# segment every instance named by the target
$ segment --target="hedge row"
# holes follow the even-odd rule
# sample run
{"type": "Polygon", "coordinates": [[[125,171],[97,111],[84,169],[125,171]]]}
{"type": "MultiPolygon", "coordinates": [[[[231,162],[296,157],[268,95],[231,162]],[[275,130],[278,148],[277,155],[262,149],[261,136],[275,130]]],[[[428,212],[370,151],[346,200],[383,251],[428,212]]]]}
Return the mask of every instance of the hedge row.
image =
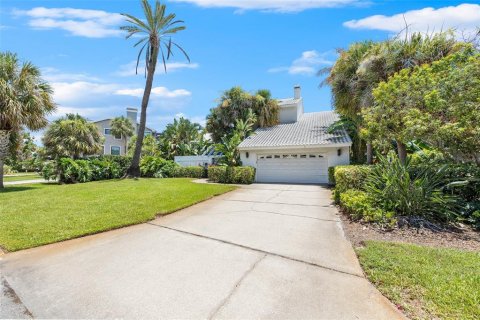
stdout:
{"type": "Polygon", "coordinates": [[[245,184],[250,184],[254,182],[255,178],[255,168],[251,167],[238,167],[216,166],[210,166],[208,169],[208,179],[212,182],[224,183],[245,184]]]}
{"type": "MultiPolygon", "coordinates": [[[[58,161],[49,161],[44,163],[42,171],[44,178],[48,180],[58,180],[63,183],[81,183],[85,182],[120,178],[125,175],[130,164],[132,158],[121,156],[102,156],[76,160],[69,158],[63,158],[58,161]]],[[[166,160],[162,158],[149,156],[142,158],[140,165],[141,177],[153,177],[160,178],[179,177],[202,178],[207,176],[206,169],[200,166],[182,167],[170,160],[166,160]]]]}
{"type": "Polygon", "coordinates": [[[338,166],[329,168],[329,177],[330,183],[335,185],[334,195],[334,199],[336,203],[340,203],[340,195],[347,190],[352,189],[363,190],[365,181],[367,177],[371,170],[371,166],[361,165],[346,165],[344,166],[338,166]],[[331,175],[334,179],[330,179],[331,175]]]}

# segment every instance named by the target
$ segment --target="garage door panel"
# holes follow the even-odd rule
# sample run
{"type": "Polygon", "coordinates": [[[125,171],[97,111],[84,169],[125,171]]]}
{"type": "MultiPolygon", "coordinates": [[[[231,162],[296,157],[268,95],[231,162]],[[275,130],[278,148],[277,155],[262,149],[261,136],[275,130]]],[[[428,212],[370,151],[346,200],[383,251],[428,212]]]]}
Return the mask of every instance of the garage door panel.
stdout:
{"type": "Polygon", "coordinates": [[[325,157],[311,158],[268,158],[264,157],[257,160],[257,182],[274,182],[297,183],[328,183],[328,162],[325,157]]]}

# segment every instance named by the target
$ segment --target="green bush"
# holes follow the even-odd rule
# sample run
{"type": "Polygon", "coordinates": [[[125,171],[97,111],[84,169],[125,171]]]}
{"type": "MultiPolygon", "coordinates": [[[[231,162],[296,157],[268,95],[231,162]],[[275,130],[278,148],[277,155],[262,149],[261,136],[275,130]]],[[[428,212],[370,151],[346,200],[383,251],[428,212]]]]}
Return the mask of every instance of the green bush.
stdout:
{"type": "Polygon", "coordinates": [[[334,186],[335,184],[335,168],[337,167],[328,167],[328,179],[329,185],[334,186]]]}
{"type": "Polygon", "coordinates": [[[146,156],[141,159],[140,163],[140,167],[141,175],[145,177],[159,177],[157,178],[166,177],[172,177],[175,170],[178,166],[175,162],[170,160],[166,160],[162,158],[153,156],[146,156]]]}
{"type": "Polygon", "coordinates": [[[386,212],[380,209],[375,207],[372,200],[365,191],[351,189],[344,192],[340,196],[340,205],[344,212],[351,216],[354,220],[363,220],[368,222],[372,222],[391,223],[393,216],[393,212],[386,212]]]}
{"type": "Polygon", "coordinates": [[[198,166],[188,166],[184,167],[178,166],[173,171],[173,177],[181,177],[198,178],[202,178],[206,177],[206,171],[204,167],[198,166]]]}
{"type": "Polygon", "coordinates": [[[126,171],[123,171],[118,162],[98,159],[91,159],[89,163],[92,171],[92,180],[96,181],[98,180],[115,179],[120,178],[124,175],[126,171]]]}
{"type": "Polygon", "coordinates": [[[52,180],[56,181],[58,177],[58,173],[57,164],[56,162],[52,160],[53,161],[48,161],[44,162],[42,168],[41,172],[44,179],[48,181],[52,180]]]}
{"type": "Polygon", "coordinates": [[[329,180],[332,170],[333,181],[335,185],[335,190],[333,191],[334,199],[335,203],[339,203],[340,199],[340,195],[344,192],[350,189],[364,190],[365,182],[368,175],[372,168],[372,166],[362,165],[345,165],[343,166],[330,167],[334,169],[329,170],[329,180]]]}
{"type": "Polygon", "coordinates": [[[409,160],[403,165],[395,154],[390,154],[386,157],[378,156],[379,162],[371,171],[367,178],[364,188],[367,193],[374,201],[376,206],[386,211],[393,211],[397,216],[418,217],[423,217],[429,220],[448,222],[453,220],[457,217],[458,205],[458,199],[453,195],[444,192],[445,182],[445,167],[435,170],[431,170],[427,168],[423,170],[417,170],[413,175],[409,160]]]}
{"type": "Polygon", "coordinates": [[[250,184],[254,182],[255,178],[255,168],[251,167],[238,167],[216,166],[210,166],[208,169],[208,179],[213,182],[225,183],[246,184],[250,184]]]}

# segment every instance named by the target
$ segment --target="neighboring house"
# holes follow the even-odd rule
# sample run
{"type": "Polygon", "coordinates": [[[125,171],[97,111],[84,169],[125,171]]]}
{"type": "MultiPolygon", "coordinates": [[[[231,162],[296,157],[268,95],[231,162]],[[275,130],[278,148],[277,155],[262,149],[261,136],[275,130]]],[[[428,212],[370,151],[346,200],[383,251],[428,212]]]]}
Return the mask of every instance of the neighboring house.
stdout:
{"type": "Polygon", "coordinates": [[[262,128],[257,129],[254,134],[244,140],[238,147],[243,165],[256,167],[256,182],[303,183],[328,183],[328,167],[340,165],[349,164],[349,152],[352,141],[345,130],[340,130],[333,133],[327,133],[328,127],[340,118],[334,111],[303,113],[303,100],[301,96],[301,88],[295,85],[293,98],[279,100],[280,112],[279,116],[280,124],[272,127],[262,128]]]}
{"type": "MultiPolygon", "coordinates": [[[[97,125],[101,134],[104,138],[103,153],[101,154],[108,155],[126,155],[127,148],[128,144],[128,140],[121,136],[116,136],[112,135],[111,130],[111,125],[113,118],[108,118],[110,119],[106,119],[92,122],[97,125]]],[[[126,108],[127,113],[126,116],[133,123],[135,127],[135,134],[137,134],[139,126],[137,119],[138,109],[134,108],[126,108]]],[[[154,130],[147,128],[145,130],[145,136],[155,134],[154,130]]]]}

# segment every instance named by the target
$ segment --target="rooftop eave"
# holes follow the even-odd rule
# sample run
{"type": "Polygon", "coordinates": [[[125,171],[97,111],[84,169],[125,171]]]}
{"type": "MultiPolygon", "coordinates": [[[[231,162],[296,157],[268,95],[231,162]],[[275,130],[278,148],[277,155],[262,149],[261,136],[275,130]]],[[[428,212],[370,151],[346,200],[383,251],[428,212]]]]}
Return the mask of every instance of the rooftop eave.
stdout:
{"type": "Polygon", "coordinates": [[[334,148],[343,147],[349,147],[353,144],[350,142],[348,143],[324,144],[314,144],[296,145],[292,145],[270,146],[238,146],[237,149],[240,150],[270,150],[283,149],[281,150],[288,149],[292,149],[322,148],[326,148],[336,147],[334,148]]]}

